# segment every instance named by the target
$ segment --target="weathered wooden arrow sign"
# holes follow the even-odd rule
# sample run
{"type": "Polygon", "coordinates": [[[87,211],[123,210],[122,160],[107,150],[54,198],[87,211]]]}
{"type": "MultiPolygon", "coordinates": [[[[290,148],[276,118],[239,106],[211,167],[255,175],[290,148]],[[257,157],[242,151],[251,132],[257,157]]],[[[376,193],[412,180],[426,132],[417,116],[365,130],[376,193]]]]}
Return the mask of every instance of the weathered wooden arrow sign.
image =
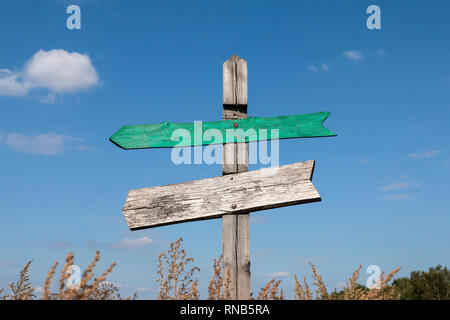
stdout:
{"type": "Polygon", "coordinates": [[[273,139],[272,134],[274,129],[277,129],[275,139],[322,137],[336,136],[337,135],[321,125],[331,113],[327,112],[317,113],[266,118],[254,117],[242,119],[208,122],[181,123],[165,122],[160,124],[144,125],[132,125],[124,126],[112,135],[110,140],[118,146],[124,149],[133,149],[179,147],[241,142],[250,142],[273,139]],[[209,129],[211,134],[204,135],[209,129]]]}
{"type": "Polygon", "coordinates": [[[320,201],[320,196],[311,182],[314,168],[314,160],[277,167],[226,175],[219,177],[163,186],[133,190],[129,192],[123,211],[128,226],[132,230],[197,220],[201,220],[221,217],[226,214],[237,214],[245,212],[262,210],[304,203],[320,201]]]}

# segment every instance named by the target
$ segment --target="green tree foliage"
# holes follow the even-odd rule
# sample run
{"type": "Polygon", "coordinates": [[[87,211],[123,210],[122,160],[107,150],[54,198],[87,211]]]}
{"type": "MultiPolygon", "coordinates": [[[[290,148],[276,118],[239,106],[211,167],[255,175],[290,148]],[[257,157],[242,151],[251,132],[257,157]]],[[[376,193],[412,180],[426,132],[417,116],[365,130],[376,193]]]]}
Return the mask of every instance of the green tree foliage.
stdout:
{"type": "Polygon", "coordinates": [[[437,267],[432,267],[427,271],[414,271],[410,273],[410,278],[407,277],[396,279],[393,283],[399,291],[401,299],[406,300],[450,300],[450,272],[447,268],[440,265],[435,266],[437,267]]]}

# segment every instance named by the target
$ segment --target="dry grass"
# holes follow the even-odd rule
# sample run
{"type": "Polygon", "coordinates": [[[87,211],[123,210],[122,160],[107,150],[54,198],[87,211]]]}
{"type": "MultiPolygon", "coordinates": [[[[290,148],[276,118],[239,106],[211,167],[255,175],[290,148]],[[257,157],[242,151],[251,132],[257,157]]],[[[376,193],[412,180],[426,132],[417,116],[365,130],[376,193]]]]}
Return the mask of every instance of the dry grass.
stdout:
{"type": "Polygon", "coordinates": [[[306,279],[304,276],[304,284],[302,285],[298,280],[298,279],[296,275],[294,275],[295,284],[294,293],[294,299],[297,300],[312,300],[313,298],[312,293],[307,283],[306,284],[306,279]]]}
{"type": "MultiPolygon", "coordinates": [[[[211,279],[209,283],[208,292],[209,296],[208,297],[209,300],[231,300],[231,271],[228,267],[224,280],[223,275],[223,258],[221,255],[218,259],[214,259],[213,266],[213,274],[211,279]]],[[[283,290],[279,291],[279,287],[281,280],[277,281],[271,280],[262,288],[260,290],[257,300],[281,300],[285,299],[283,290]]]]}
{"type": "Polygon", "coordinates": [[[112,271],[115,266],[115,263],[111,264],[109,268],[98,277],[96,277],[89,285],[89,281],[94,277],[93,270],[100,258],[100,254],[97,250],[95,257],[84,272],[79,284],[75,286],[68,287],[66,282],[70,275],[70,269],[73,264],[74,256],[72,252],[67,254],[65,263],[60,275],[59,284],[57,293],[50,293],[50,288],[56,269],[58,262],[55,263],[50,270],[44,283],[44,288],[42,298],[44,300],[90,300],[120,298],[118,294],[118,289],[111,284],[106,284],[106,278],[112,271]],[[113,296],[112,292],[117,294],[113,296]]]}
{"type": "Polygon", "coordinates": [[[48,274],[44,283],[44,287],[43,292],[42,299],[45,300],[49,299],[50,293],[50,291],[51,281],[56,271],[56,268],[58,264],[58,262],[55,262],[54,264],[48,273],[48,274]]]}
{"type": "Polygon", "coordinates": [[[167,253],[161,253],[158,258],[158,272],[159,278],[157,281],[160,285],[160,291],[158,295],[158,300],[195,300],[199,299],[198,284],[198,280],[193,280],[194,273],[201,270],[197,267],[188,268],[188,265],[194,261],[193,258],[187,257],[186,251],[181,246],[183,239],[181,238],[175,242],[170,244],[170,247],[167,253]]]}
{"type": "Polygon", "coordinates": [[[214,259],[213,268],[214,272],[212,278],[209,283],[208,292],[209,295],[208,300],[231,300],[231,274],[230,269],[227,269],[224,281],[222,274],[222,268],[223,258],[221,255],[218,259],[214,259]]]}
{"type": "Polygon", "coordinates": [[[278,293],[279,287],[280,283],[281,285],[281,280],[275,281],[275,279],[271,279],[273,280],[268,281],[266,285],[262,288],[261,288],[259,293],[257,297],[257,300],[284,300],[284,293],[282,289],[278,293]]]}
{"type": "MultiPolygon", "coordinates": [[[[72,252],[67,254],[64,265],[61,271],[56,292],[51,292],[51,285],[56,273],[58,261],[51,267],[45,280],[41,299],[46,300],[111,300],[122,299],[116,286],[106,281],[107,276],[114,270],[115,262],[98,277],[94,277],[94,270],[100,259],[100,253],[97,251],[92,261],[84,271],[78,286],[67,287],[67,281],[70,276],[71,267],[74,263],[74,256],[72,252]]],[[[395,269],[385,276],[383,272],[375,288],[369,289],[359,284],[358,280],[360,276],[361,266],[356,269],[346,283],[343,290],[328,292],[322,277],[313,264],[309,262],[312,273],[312,288],[308,284],[304,276],[302,284],[295,274],[294,300],[376,300],[399,299],[399,294],[395,287],[388,284],[398,272],[400,268],[395,269]]],[[[171,242],[169,250],[160,254],[158,258],[158,281],[160,288],[158,299],[165,300],[195,300],[200,298],[198,287],[198,280],[194,278],[195,273],[201,271],[197,266],[191,266],[194,262],[193,258],[187,257],[186,251],[182,248],[183,239],[181,238],[175,242],[171,242]]],[[[208,300],[231,300],[231,274],[229,268],[224,275],[222,256],[213,261],[213,274],[208,286],[208,300]]],[[[28,274],[32,261],[29,261],[20,273],[18,281],[9,285],[12,294],[1,296],[4,290],[0,288],[0,300],[27,300],[35,298],[28,274]]],[[[281,300],[285,299],[284,291],[280,288],[281,280],[272,279],[263,287],[259,291],[256,300],[281,300]]],[[[136,293],[131,297],[125,299],[137,299],[136,293]]]]}
{"type": "Polygon", "coordinates": [[[316,288],[316,297],[317,297],[323,300],[328,300],[329,296],[325,285],[323,282],[322,277],[317,271],[314,265],[310,262],[307,263],[309,263],[313,273],[313,278],[314,282],[313,283],[316,288]]]}
{"type": "Polygon", "coordinates": [[[218,259],[214,259],[213,266],[213,270],[214,270],[212,278],[209,283],[208,292],[208,300],[223,300],[223,289],[222,268],[222,257],[221,255],[218,259]]]}
{"type": "Polygon", "coordinates": [[[303,285],[299,282],[297,276],[294,275],[295,282],[294,297],[297,300],[368,300],[392,300],[399,299],[400,297],[395,287],[388,284],[400,270],[400,267],[392,271],[386,276],[382,273],[377,284],[374,288],[370,289],[360,285],[357,281],[360,275],[361,265],[355,270],[342,291],[338,293],[336,289],[331,293],[328,292],[323,282],[322,277],[317,271],[314,265],[309,262],[312,270],[313,285],[316,287],[315,296],[312,294],[311,290],[304,277],[303,285]]]}
{"type": "Polygon", "coordinates": [[[359,277],[361,268],[363,268],[361,264],[353,273],[350,279],[346,283],[344,290],[343,299],[346,300],[357,300],[361,295],[360,291],[362,290],[357,281],[359,277]]]}
{"type": "MultiPolygon", "coordinates": [[[[43,286],[42,300],[102,300],[121,299],[117,287],[110,283],[106,282],[106,278],[112,271],[116,263],[114,263],[104,272],[100,276],[95,278],[90,284],[89,281],[94,277],[93,270],[100,258],[100,253],[97,251],[93,261],[84,272],[81,280],[78,286],[68,287],[66,283],[70,275],[71,266],[73,265],[74,257],[73,253],[67,254],[64,266],[61,272],[58,284],[58,288],[57,292],[51,292],[51,285],[59,262],[55,262],[49,271],[43,286]]],[[[31,286],[28,274],[30,265],[33,261],[29,261],[20,273],[19,280],[15,283],[10,284],[12,294],[6,295],[0,298],[4,300],[29,300],[35,298],[34,290],[31,286]]],[[[126,299],[136,299],[136,294],[132,297],[126,299]]],[[[0,294],[4,291],[5,290],[0,290],[0,294]]]]}
{"type": "MultiPolygon", "coordinates": [[[[33,260],[27,262],[23,270],[20,271],[19,280],[15,283],[13,282],[9,285],[12,292],[12,294],[3,296],[2,299],[5,300],[28,300],[32,299],[36,296],[33,294],[34,290],[31,286],[28,273],[29,272],[29,268],[33,260]]],[[[3,288],[0,292],[0,295],[3,291],[3,288]]]]}

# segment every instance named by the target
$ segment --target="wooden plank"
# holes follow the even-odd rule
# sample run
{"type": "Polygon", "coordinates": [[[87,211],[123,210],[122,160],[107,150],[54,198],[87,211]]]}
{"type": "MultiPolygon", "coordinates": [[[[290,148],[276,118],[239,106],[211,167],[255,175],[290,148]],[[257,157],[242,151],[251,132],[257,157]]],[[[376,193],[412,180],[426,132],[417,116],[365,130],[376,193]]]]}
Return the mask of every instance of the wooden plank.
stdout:
{"type": "Polygon", "coordinates": [[[164,122],[159,124],[143,125],[133,125],[123,126],[111,136],[110,140],[119,147],[126,149],[161,148],[194,146],[225,143],[248,142],[268,140],[272,140],[271,130],[278,129],[278,139],[325,137],[335,136],[337,135],[322,125],[329,115],[329,112],[322,112],[307,114],[264,118],[260,117],[253,117],[247,118],[247,107],[243,105],[224,105],[223,121],[202,122],[201,127],[203,133],[212,129],[218,130],[221,135],[220,139],[201,136],[198,140],[194,138],[195,123],[182,123],[164,122]],[[231,130],[237,134],[226,134],[231,130]]]}
{"type": "MultiPolygon", "coordinates": [[[[231,299],[242,299],[246,300],[250,299],[251,284],[250,263],[250,233],[249,222],[250,218],[249,211],[238,215],[234,214],[223,215],[222,219],[223,271],[226,276],[229,273],[231,279],[229,287],[231,299]]],[[[245,60],[235,55],[223,64],[223,116],[224,124],[233,125],[234,130],[238,128],[242,131],[242,122],[239,128],[239,121],[247,122],[247,106],[248,102],[247,81],[247,64],[245,60]]],[[[236,134],[231,135],[232,142],[227,139],[231,136],[225,133],[223,149],[223,162],[222,169],[223,175],[248,171],[248,143],[245,144],[244,135],[241,131],[241,143],[235,143],[236,134]]]]}
{"type": "Polygon", "coordinates": [[[134,230],[190,221],[217,218],[227,214],[237,214],[245,212],[262,210],[298,204],[320,201],[320,196],[311,182],[314,166],[314,160],[292,164],[234,174],[170,185],[134,190],[130,191],[123,209],[125,219],[130,229],[134,230]]]}

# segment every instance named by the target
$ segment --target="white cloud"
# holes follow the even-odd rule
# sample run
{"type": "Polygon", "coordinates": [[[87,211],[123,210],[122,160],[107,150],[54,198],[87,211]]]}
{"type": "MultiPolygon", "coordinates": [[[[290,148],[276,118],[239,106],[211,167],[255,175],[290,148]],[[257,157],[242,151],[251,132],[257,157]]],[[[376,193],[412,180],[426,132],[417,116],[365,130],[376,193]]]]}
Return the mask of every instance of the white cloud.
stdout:
{"type": "Polygon", "coordinates": [[[358,50],[347,50],[343,52],[343,56],[349,60],[354,61],[359,61],[363,60],[363,55],[362,51],[358,50]]]}
{"type": "Polygon", "coordinates": [[[417,153],[413,153],[408,156],[411,158],[415,158],[419,159],[428,158],[434,157],[439,154],[442,153],[442,150],[434,150],[432,151],[423,152],[417,153]]]}
{"type": "Polygon", "coordinates": [[[148,246],[152,244],[153,242],[154,241],[146,236],[142,236],[144,237],[133,239],[129,239],[127,238],[122,240],[117,243],[111,245],[112,247],[117,248],[122,248],[128,250],[133,250],[148,246]]]}
{"type": "Polygon", "coordinates": [[[98,80],[98,75],[90,60],[89,56],[74,52],[70,53],[64,50],[56,50],[46,51],[40,50],[30,59],[26,65],[24,73],[26,79],[31,87],[46,88],[56,92],[62,92],[82,90],[97,84],[98,80]]]}
{"type": "Polygon", "coordinates": [[[419,184],[415,182],[408,183],[406,182],[398,182],[394,183],[388,184],[382,187],[382,190],[387,191],[391,191],[404,189],[409,187],[414,186],[416,187],[420,185],[419,184]]]}
{"type": "Polygon", "coordinates": [[[411,197],[411,195],[407,194],[391,194],[393,195],[388,195],[384,197],[383,198],[383,199],[390,200],[399,200],[410,199],[411,197]]]}
{"type": "Polygon", "coordinates": [[[6,69],[0,69],[0,96],[22,96],[27,94],[27,90],[24,85],[23,80],[20,74],[11,71],[6,69]]]}
{"type": "MultiPolygon", "coordinates": [[[[26,95],[31,89],[43,89],[48,90],[52,93],[74,92],[87,89],[99,83],[99,78],[97,72],[92,64],[90,57],[86,54],[81,54],[77,52],[70,52],[60,49],[55,49],[48,51],[40,50],[31,57],[26,63],[22,71],[18,72],[5,69],[0,69],[0,95],[7,96],[21,96],[26,95]]],[[[47,99],[54,102],[54,96],[49,95],[47,99]]]]}
{"type": "Polygon", "coordinates": [[[56,155],[62,153],[67,147],[67,143],[71,141],[75,141],[79,139],[68,136],[60,134],[53,133],[36,135],[34,136],[29,136],[17,133],[7,134],[0,132],[0,144],[5,144],[16,151],[26,153],[32,154],[51,155],[56,155]]]}
{"type": "Polygon", "coordinates": [[[396,182],[398,183],[394,183],[386,185],[381,188],[385,191],[387,191],[398,190],[406,188],[410,185],[409,184],[404,182],[396,182]]]}
{"type": "Polygon", "coordinates": [[[40,102],[46,104],[53,104],[56,100],[56,96],[55,92],[49,92],[48,94],[40,99],[40,102]]]}
{"type": "Polygon", "coordinates": [[[323,62],[320,66],[320,68],[312,64],[308,64],[308,70],[309,70],[315,73],[325,72],[329,70],[329,68],[328,64],[324,63],[323,62]]]}
{"type": "Polygon", "coordinates": [[[273,278],[283,277],[287,277],[290,276],[290,273],[285,271],[278,271],[280,272],[276,272],[266,275],[266,277],[273,278]]]}

